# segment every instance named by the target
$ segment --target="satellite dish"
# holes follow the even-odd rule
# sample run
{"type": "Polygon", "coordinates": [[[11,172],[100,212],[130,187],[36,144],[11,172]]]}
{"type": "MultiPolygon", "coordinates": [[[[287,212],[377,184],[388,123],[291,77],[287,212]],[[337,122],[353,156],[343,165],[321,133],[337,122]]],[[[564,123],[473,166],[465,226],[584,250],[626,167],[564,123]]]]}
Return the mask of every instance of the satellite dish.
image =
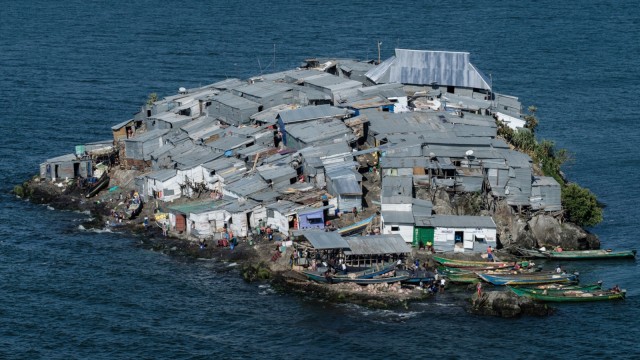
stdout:
{"type": "Polygon", "coordinates": [[[468,150],[465,152],[466,156],[472,156],[474,152],[472,151],[474,150],[468,150]]]}

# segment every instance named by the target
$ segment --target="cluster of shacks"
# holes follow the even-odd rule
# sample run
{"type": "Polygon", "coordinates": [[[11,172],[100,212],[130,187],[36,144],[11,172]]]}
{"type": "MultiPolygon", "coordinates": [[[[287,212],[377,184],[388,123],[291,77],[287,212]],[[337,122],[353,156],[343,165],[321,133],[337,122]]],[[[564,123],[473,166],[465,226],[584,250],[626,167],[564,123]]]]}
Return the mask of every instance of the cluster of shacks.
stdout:
{"type": "Polygon", "coordinates": [[[363,173],[377,171],[381,178],[380,215],[380,235],[400,236],[405,242],[415,244],[433,242],[436,250],[478,251],[496,243],[496,226],[491,217],[438,215],[433,213],[431,202],[415,198],[416,188],[439,188],[458,193],[486,193],[516,208],[540,211],[560,210],[560,185],[551,177],[534,177],[530,156],[512,150],[497,134],[497,119],[514,129],[520,129],[525,125],[518,98],[495,93],[490,80],[469,62],[469,53],[396,49],[395,55],[381,63],[340,59],[307,59],[301,68],[258,76],[246,80],[230,79],[194,89],[179,88],[179,93],[145,105],[133,118],[113,126],[113,141],[84,145],[73,154],[47,160],[41,167],[41,178],[92,177],[92,168],[107,148],[117,152],[121,167],[142,173],[135,180],[136,189],[146,201],[166,202],[173,228],[194,237],[210,237],[227,228],[239,236],[249,236],[254,229],[268,225],[287,236],[292,229],[324,229],[329,214],[363,210],[363,173]],[[177,204],[172,202],[180,198],[193,200],[177,204]]]}

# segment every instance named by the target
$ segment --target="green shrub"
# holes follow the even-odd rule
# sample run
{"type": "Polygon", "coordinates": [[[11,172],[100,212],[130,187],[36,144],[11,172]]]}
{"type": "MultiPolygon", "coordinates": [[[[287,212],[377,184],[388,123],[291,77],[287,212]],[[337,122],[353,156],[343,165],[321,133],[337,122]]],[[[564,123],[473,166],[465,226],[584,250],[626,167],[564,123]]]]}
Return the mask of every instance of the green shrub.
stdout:
{"type": "Polygon", "coordinates": [[[595,226],[603,220],[602,208],[598,202],[596,196],[589,190],[574,183],[571,183],[563,187],[562,192],[562,205],[566,213],[567,218],[572,222],[581,226],[595,226]]]}

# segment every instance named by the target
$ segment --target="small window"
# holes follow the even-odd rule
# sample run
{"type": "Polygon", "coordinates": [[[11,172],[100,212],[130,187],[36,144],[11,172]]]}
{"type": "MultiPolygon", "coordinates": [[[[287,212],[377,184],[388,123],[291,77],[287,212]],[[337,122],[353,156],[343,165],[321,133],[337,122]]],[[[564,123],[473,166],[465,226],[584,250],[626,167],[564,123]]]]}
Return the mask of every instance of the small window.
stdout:
{"type": "Polygon", "coordinates": [[[400,227],[398,226],[391,226],[391,231],[400,231],[400,227]]]}

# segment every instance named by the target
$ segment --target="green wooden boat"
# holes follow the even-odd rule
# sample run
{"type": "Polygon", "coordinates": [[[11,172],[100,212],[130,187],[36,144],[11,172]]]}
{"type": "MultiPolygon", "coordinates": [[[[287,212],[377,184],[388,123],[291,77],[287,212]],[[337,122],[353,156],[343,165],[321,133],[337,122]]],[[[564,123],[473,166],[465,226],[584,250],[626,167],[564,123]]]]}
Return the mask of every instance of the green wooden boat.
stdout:
{"type": "Polygon", "coordinates": [[[482,280],[474,273],[468,274],[464,274],[460,273],[462,274],[452,274],[444,275],[450,282],[455,283],[465,283],[469,284],[470,283],[472,284],[480,282],[482,280]]]}
{"type": "Polygon", "coordinates": [[[531,298],[537,301],[554,302],[588,302],[624,299],[626,295],[626,291],[624,290],[618,292],[607,290],[595,290],[591,291],[577,290],[550,290],[530,289],[514,287],[509,287],[509,289],[517,295],[531,298]]]}
{"type": "Polygon", "coordinates": [[[537,258],[542,258],[562,260],[585,260],[608,259],[635,259],[637,251],[635,250],[627,250],[615,251],[610,249],[588,250],[564,251],[545,251],[521,249],[519,251],[523,256],[537,258]]]}
{"type": "Polygon", "coordinates": [[[602,289],[602,282],[597,282],[599,283],[582,285],[576,284],[562,284],[554,283],[550,284],[532,285],[525,285],[515,286],[515,287],[527,289],[538,290],[583,290],[587,291],[592,290],[598,290],[602,289]]]}
{"type": "Polygon", "coordinates": [[[515,263],[511,262],[501,262],[479,261],[462,260],[443,258],[444,257],[433,256],[433,260],[440,264],[448,267],[459,268],[475,268],[476,270],[485,269],[489,269],[508,268],[513,267],[515,263]]]}

